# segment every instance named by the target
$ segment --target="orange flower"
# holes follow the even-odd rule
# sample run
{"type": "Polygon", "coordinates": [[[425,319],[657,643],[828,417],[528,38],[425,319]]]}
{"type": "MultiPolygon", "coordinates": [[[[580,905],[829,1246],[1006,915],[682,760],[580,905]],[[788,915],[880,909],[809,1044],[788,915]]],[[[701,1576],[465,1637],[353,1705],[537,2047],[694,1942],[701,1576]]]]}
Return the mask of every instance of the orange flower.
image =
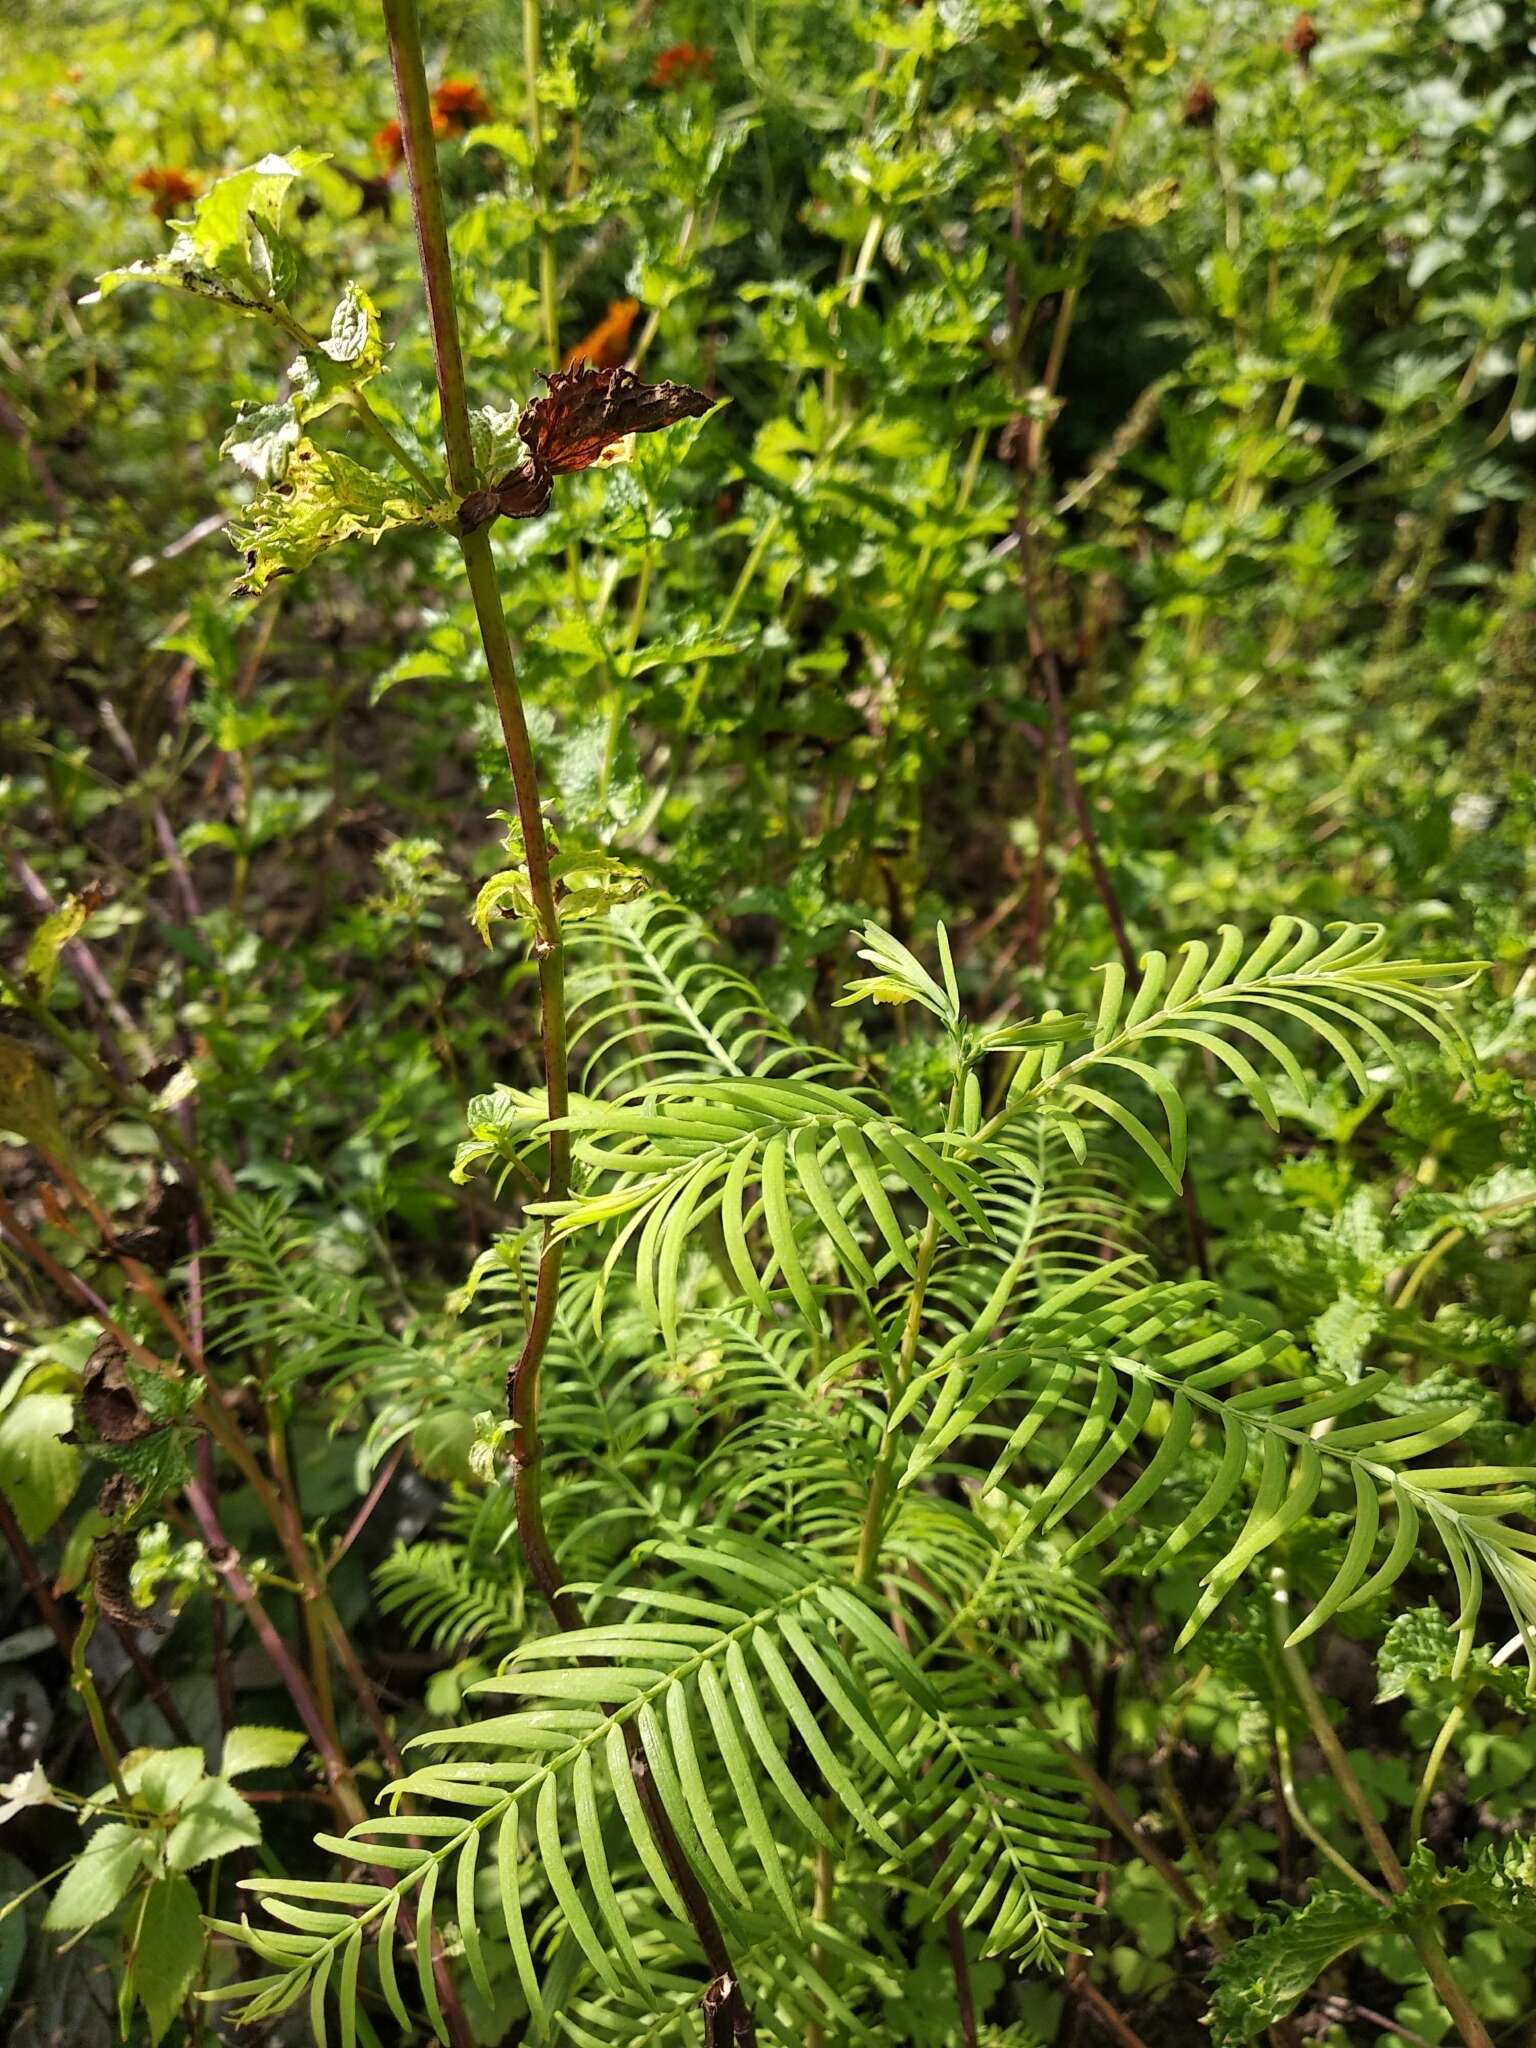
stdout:
{"type": "Polygon", "coordinates": [[[179,168],[155,166],[142,171],[133,178],[133,188],[151,195],[151,210],[161,222],[168,221],[176,210],[187,205],[198,196],[198,184],[179,168]]]}
{"type": "Polygon", "coordinates": [[[638,300],[627,298],[610,303],[603,317],[582,340],[571,347],[564,355],[561,368],[568,370],[581,362],[599,368],[617,368],[626,362],[629,338],[640,309],[638,300]]]}
{"type": "MultiPolygon", "coordinates": [[[[434,136],[440,141],[467,134],[474,127],[490,120],[494,111],[477,84],[473,79],[450,79],[442,82],[433,94],[431,121],[434,136]]],[[[378,129],[372,140],[373,149],[388,172],[393,172],[404,159],[403,136],[399,120],[391,120],[378,129]]]]}
{"type": "Polygon", "coordinates": [[[493,109],[474,79],[457,78],[443,81],[432,95],[434,131],[441,135],[463,135],[492,118],[493,109]]]}
{"type": "Polygon", "coordinates": [[[714,60],[712,50],[684,42],[660,52],[649,80],[651,87],[664,90],[680,88],[693,80],[709,79],[713,76],[714,60]]]}
{"type": "Polygon", "coordinates": [[[1218,102],[1214,91],[1206,80],[1198,79],[1190,86],[1184,103],[1182,116],[1183,126],[1194,128],[1209,128],[1214,124],[1218,108],[1218,102]]]}
{"type": "Polygon", "coordinates": [[[1312,53],[1320,39],[1312,14],[1304,11],[1297,15],[1283,43],[1283,48],[1296,59],[1301,70],[1305,72],[1309,70],[1312,53]]]}

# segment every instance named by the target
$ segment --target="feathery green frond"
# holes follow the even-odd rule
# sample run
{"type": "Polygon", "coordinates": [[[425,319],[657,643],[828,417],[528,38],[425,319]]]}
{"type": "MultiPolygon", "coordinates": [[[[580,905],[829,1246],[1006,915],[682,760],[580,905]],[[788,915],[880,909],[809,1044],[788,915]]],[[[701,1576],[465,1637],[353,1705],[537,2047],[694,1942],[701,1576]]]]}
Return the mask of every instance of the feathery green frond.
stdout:
{"type": "Polygon", "coordinates": [[[698,919],[667,897],[655,894],[623,906],[574,940],[569,987],[572,1067],[586,1093],[621,1099],[657,1080],[682,1081],[717,1077],[764,1078],[792,1064],[802,1076],[844,1069],[844,1062],[793,1038],[745,976],[719,962],[712,937],[698,919]]]}
{"type": "MultiPolygon", "coordinates": [[[[775,1299],[787,1295],[814,1328],[821,1323],[821,1304],[805,1263],[804,1240],[816,1232],[850,1286],[874,1287],[876,1268],[852,1225],[908,1272],[913,1269],[912,1233],[898,1218],[892,1197],[915,1199],[921,1218],[932,1217],[957,1241],[965,1241],[964,1216],[985,1236],[989,1228],[974,1189],[974,1170],[955,1159],[950,1135],[919,1136],[852,1090],[814,1081],[777,1078],[660,1085],[634,1103],[575,1108],[567,1121],[583,1190],[567,1200],[542,1206],[563,1238],[617,1223],[618,1233],[603,1262],[604,1283],[631,1242],[640,1304],[675,1349],[680,1311],[679,1276],[686,1247],[718,1215],[722,1261],[758,1312],[773,1315],[775,1299]],[[753,1234],[760,1233],[764,1251],[754,1255],[753,1234]]],[[[594,1294],[594,1319],[600,1316],[604,1287],[594,1294]]]]}
{"type": "Polygon", "coordinates": [[[1071,1137],[1086,1113],[1110,1119],[1177,1191],[1185,1165],[1187,1116],[1183,1098],[1169,1076],[1140,1056],[1140,1049],[1168,1046],[1199,1051],[1231,1077],[1271,1127],[1279,1122],[1272,1092],[1239,1037],[1275,1064],[1304,1100],[1309,1092],[1306,1073],[1276,1026],[1288,1024],[1325,1042],[1364,1094],[1369,1078],[1355,1040],[1368,1043],[1391,1066],[1398,1062],[1397,1048],[1377,1012],[1427,1035],[1454,1064],[1465,1060],[1467,1045],[1454,1019],[1452,1000],[1479,971],[1475,960],[1440,963],[1391,958],[1382,927],[1344,924],[1325,936],[1303,918],[1276,919],[1267,934],[1249,949],[1236,926],[1222,926],[1215,951],[1204,940],[1187,943],[1174,972],[1163,952],[1147,953],[1134,995],[1119,961],[1102,968],[1101,997],[1090,1048],[1070,1060],[1062,1044],[1028,1050],[1010,1086],[1009,1107],[1035,1105],[1058,1117],[1071,1137]],[[1162,1113],[1163,1137],[1099,1081],[1125,1076],[1154,1097],[1162,1113]]]}
{"type": "Polygon", "coordinates": [[[621,1621],[523,1643],[505,1674],[472,1689],[517,1704],[471,1726],[419,1735],[411,1747],[451,1753],[416,1769],[390,1789],[415,1810],[372,1816],[334,1847],[340,1856],[399,1872],[329,1888],[277,1877],[248,1880],[279,1929],[253,1928],[246,1938],[279,1971],[241,2011],[245,2018],[271,2016],[308,1994],[317,2000],[362,1927],[376,1931],[386,1996],[405,1906],[416,1913],[418,1963],[439,1914],[451,1914],[472,1976],[483,1976],[477,1877],[494,1869],[504,1929],[532,2011],[542,2011],[540,1973],[521,1895],[530,1863],[558,1902],[564,1928],[606,1991],[647,1984],[630,1917],[640,1914],[685,1939],[686,1914],[646,1818],[634,1772],[646,1774],[692,1869],[725,1924],[768,1904],[792,1927],[801,1920],[784,1848],[833,1840],[790,1749],[802,1745],[828,1798],[886,1855],[899,1849],[861,1781],[872,1770],[883,1783],[900,1782],[904,1770],[879,1722],[861,1666],[931,1703],[933,1688],[882,1621],[835,1573],[818,1572],[766,1546],[716,1534],[707,1545],[663,1544],[656,1554],[682,1582],[716,1589],[719,1597],[662,1586],[619,1590],[630,1613],[621,1621]],[[634,1899],[636,1866],[649,1889],[634,1899]]]}
{"type": "Polygon", "coordinates": [[[937,1866],[926,1894],[934,1914],[957,1910],[965,1927],[979,1930],[982,1954],[1008,1956],[1025,1968],[1060,1968],[1069,1954],[1085,1953],[1073,1930],[1094,1904],[1094,1857],[1103,1832],[1088,1817],[1082,1786],[1062,1765],[1049,1739],[1029,1728],[1000,1671],[978,1659],[956,1658],[926,1668],[941,1697],[937,1714],[913,1714],[903,1757],[913,1788],[911,1823],[917,1832],[906,1848],[905,1866],[937,1866]]]}
{"type": "Polygon", "coordinates": [[[1486,1578],[1508,1601],[1536,1670],[1536,1536],[1515,1524],[1535,1503],[1532,1470],[1425,1462],[1457,1441],[1477,1412],[1470,1404],[1442,1403],[1396,1415],[1376,1409],[1386,1375],[1373,1373],[1352,1384],[1270,1369],[1293,1346],[1283,1334],[1256,1338],[1219,1327],[1188,1335],[1208,1291],[1197,1285],[1149,1288],[1082,1313],[1063,1313],[1048,1302],[1025,1320],[979,1364],[952,1367],[940,1387],[903,1479],[909,1485],[972,1433],[1001,1441],[980,1484],[985,1492],[1051,1428],[1050,1474],[1033,1501],[1030,1524],[1047,1531],[1078,1511],[1145,1438],[1156,1448],[1139,1475],[1076,1539],[1068,1555],[1079,1555],[1121,1533],[1201,1444],[1220,1445],[1220,1455],[1197,1500],[1168,1533],[1157,1560],[1185,1552],[1242,1495],[1252,1499],[1242,1530],[1204,1574],[1204,1590],[1178,1641],[1185,1644],[1247,1570],[1294,1528],[1328,1485],[1343,1488],[1353,1507],[1354,1534],[1327,1593],[1291,1638],[1299,1642],[1334,1614],[1391,1589],[1431,1533],[1452,1567],[1460,1601],[1461,1662],[1469,1652],[1486,1578]],[[986,1418],[998,1402],[1025,1401],[1023,1419],[1006,1426],[986,1418]],[[1396,1527],[1387,1557],[1372,1571],[1376,1535],[1388,1516],[1396,1527]]]}

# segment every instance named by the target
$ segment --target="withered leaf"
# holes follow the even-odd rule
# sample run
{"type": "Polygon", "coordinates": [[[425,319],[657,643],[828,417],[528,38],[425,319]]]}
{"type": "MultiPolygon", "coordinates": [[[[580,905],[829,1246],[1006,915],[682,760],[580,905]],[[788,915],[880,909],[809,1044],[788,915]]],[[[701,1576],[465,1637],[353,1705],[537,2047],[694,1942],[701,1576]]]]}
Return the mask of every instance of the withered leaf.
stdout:
{"type": "Polygon", "coordinates": [[[98,1540],[93,1553],[93,1588],[97,1607],[115,1623],[125,1628],[148,1629],[160,1635],[168,1632],[170,1624],[135,1603],[132,1592],[131,1574],[137,1555],[136,1539],[130,1534],[122,1531],[98,1540]]]}
{"type": "Polygon", "coordinates": [[[600,368],[584,362],[546,376],[546,391],[522,410],[517,429],[529,453],[527,460],[503,477],[492,489],[473,492],[460,503],[460,529],[467,533],[497,516],[528,518],[542,514],[550,501],[554,476],[587,470],[630,435],[656,431],[709,412],[716,401],[695,388],[672,382],[646,384],[626,368],[600,368]]]}
{"type": "Polygon", "coordinates": [[[159,1273],[163,1273],[185,1256],[189,1246],[189,1227],[198,1212],[195,1198],[186,1184],[175,1180],[163,1184],[149,1205],[141,1224],[117,1234],[109,1248],[113,1255],[131,1258],[159,1273]]]}
{"type": "Polygon", "coordinates": [[[545,393],[525,408],[517,424],[535,469],[556,475],[588,469],[610,448],[630,434],[655,431],[708,412],[715,401],[692,387],[670,382],[646,385],[631,370],[594,368],[584,363],[549,376],[545,393]]]}
{"type": "Polygon", "coordinates": [[[85,1369],[80,1407],[83,1417],[100,1442],[117,1445],[134,1443],[152,1432],[159,1426],[142,1406],[127,1373],[125,1352],[111,1336],[103,1336],[94,1347],[85,1369]]]}

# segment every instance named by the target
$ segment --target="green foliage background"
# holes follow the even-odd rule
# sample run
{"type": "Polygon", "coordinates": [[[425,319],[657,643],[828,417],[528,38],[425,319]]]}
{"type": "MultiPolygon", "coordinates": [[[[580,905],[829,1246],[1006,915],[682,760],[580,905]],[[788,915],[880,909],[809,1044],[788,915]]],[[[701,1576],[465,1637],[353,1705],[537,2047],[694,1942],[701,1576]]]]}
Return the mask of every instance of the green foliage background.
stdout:
{"type": "MultiPolygon", "coordinates": [[[[432,81],[472,78],[489,119],[441,143],[472,403],[510,413],[617,299],[638,300],[642,374],[691,382],[729,402],[625,464],[562,480],[549,515],[493,530],[545,794],[574,890],[622,861],[652,892],[572,930],[584,1179],[563,1219],[570,1276],[548,1368],[549,1515],[568,1576],[594,1588],[589,1672],[550,1634],[519,1559],[496,1419],[536,1229],[541,1077],[531,950],[516,916],[521,850],[446,493],[416,491],[348,405],[363,369],[377,415],[417,465],[441,476],[440,425],[404,177],[373,139],[394,110],[382,23],[368,3],[11,9],[0,76],[1,1492],[75,1657],[19,1565],[0,1640],[0,1997],[15,2041],[298,2039],[351,2010],[361,2039],[426,2039],[436,1996],[403,1926],[393,2007],[368,1942],[346,1947],[370,1872],[185,1489],[211,1479],[223,1527],[373,1804],[389,1778],[347,1666],[153,1303],[102,1237],[143,1227],[172,1160],[190,1156],[212,1203],[212,1244],[190,1278],[185,1236],[168,1247],[168,1299],[205,1331],[237,1437],[289,1507],[433,1824],[480,1681],[517,1693],[531,1757],[620,1699],[644,1635],[681,1656],[689,1611],[751,1622],[770,1761],[750,1744],[675,1790],[727,1908],[764,2035],[808,2044],[1453,2038],[1413,1935],[1431,1918],[1491,2035],[1522,2039],[1536,2012],[1530,1829],[1534,1742],[1515,1655],[1532,1449],[1535,45],[1516,4],[1336,0],[1298,55],[1292,16],[1258,0],[505,4],[426,10],[432,81]],[[271,152],[315,153],[286,196],[283,298],[314,337],[362,320],[308,433],[362,534],[247,597],[224,524],[306,556],[317,537],[262,491],[296,422],[294,342],[260,317],[100,274],[164,256],[173,236],[134,179],[166,166],[207,187],[271,152]],[[1071,1059],[1114,1039],[1115,957],[1040,648],[1062,684],[1069,760],[1122,919],[1137,956],[1278,919],[1382,925],[1389,961],[1427,963],[1336,991],[1335,1013],[1282,1006],[1261,1080],[1197,1038],[1138,1045],[1130,1070],[1055,1078],[1061,1046],[1018,1028],[1063,1013],[1082,1021],[1071,1059]],[[1510,1581],[1491,1569],[1475,1644],[1467,1559],[1426,1509],[1421,1534],[1362,1605],[1334,1613],[1304,1648],[1349,1760],[1408,1875],[1374,1900],[1340,1872],[1368,1843],[1303,1711],[1273,1626],[1278,1598],[1315,1608],[1352,1555],[1356,1497],[1300,1498],[1365,1426],[1486,1486],[1510,1581]],[[907,1404],[888,1580],[951,1603],[916,1659],[950,1704],[939,1743],[908,1644],[847,1588],[879,1435],[877,1359],[900,1335],[900,1261],[928,1216],[951,1215],[907,1404]],[[1219,1435],[1097,1549],[1082,1541],[1179,1416],[1179,1346],[1206,1341],[1304,1417],[1282,1475],[1253,1433],[1239,1475],[1217,1486],[1219,1435]],[[337,1982],[238,2036],[227,2003],[261,1969],[239,1937],[243,1878],[340,1915],[337,1982]],[[758,1119],[740,1257],[664,1176],[758,1119]],[[148,1425],[126,1449],[104,1430],[88,1363],[101,1331],[82,1282],[168,1375],[130,1374],[148,1425]],[[899,1209],[889,1230],[812,1091],[876,1117],[879,1190],[899,1209]],[[772,1923],[776,1879],[809,1912],[819,1830],[838,1844],[836,1910],[792,1938],[772,1923]],[[659,1175],[655,1230],[612,1262],[602,1196],[659,1175]],[[873,1004],[839,1007],[857,951],[896,939],[873,1004]],[[980,1163],[960,1141],[1013,1103],[1016,1155],[980,1163]],[[1049,1403],[1030,1374],[1059,1351],[1100,1376],[1049,1403]],[[112,1788],[86,1706],[105,1701],[130,1763],[112,1788]],[[1470,992],[1417,1013],[1459,962],[1488,963],[1470,992]],[[789,1827],[742,1791],[786,1773],[789,1827]],[[952,1942],[968,1950],[975,2034],[960,2016],[952,1942]],[[799,1726],[771,1660],[816,1688],[799,1726]],[[1129,1841],[1059,1746],[1112,1787],[1129,1841]],[[973,1830],[1001,1810],[1012,1879],[973,1830]],[[1112,1422],[1140,1463],[1089,1464],[1112,1422]],[[1188,1558],[1164,1549],[1206,1499],[1188,1558]]],[[[579,2042],[697,2039],[700,1978],[627,1815],[567,1778],[510,1853],[527,1956],[490,1863],[444,1872],[438,1925],[475,2039],[535,2039],[541,2006],[579,2042]]],[[[669,1681],[696,1725],[735,1729],[714,1677],[669,1681]]]]}

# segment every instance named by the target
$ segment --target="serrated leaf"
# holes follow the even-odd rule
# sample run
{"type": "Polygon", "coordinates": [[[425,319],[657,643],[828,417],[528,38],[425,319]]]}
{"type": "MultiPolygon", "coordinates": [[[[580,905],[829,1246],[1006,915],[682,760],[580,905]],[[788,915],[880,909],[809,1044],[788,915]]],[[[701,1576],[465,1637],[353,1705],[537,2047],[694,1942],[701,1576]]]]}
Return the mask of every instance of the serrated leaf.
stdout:
{"type": "Polygon", "coordinates": [[[219,1775],[227,1780],[254,1770],[281,1768],[291,1763],[305,1747],[307,1738],[301,1731],[261,1725],[241,1725],[230,1728],[225,1737],[219,1775]]]}
{"type": "Polygon", "coordinates": [[[292,401],[258,404],[243,400],[238,407],[235,421],[221,444],[220,452],[234,462],[238,468],[265,484],[274,484],[282,479],[301,437],[300,419],[292,401]]]}
{"type": "Polygon", "coordinates": [[[308,421],[325,413],[383,370],[384,354],[377,310],[367,293],[350,281],[334,312],[328,336],[314,349],[304,350],[289,370],[301,418],[308,421]]]}
{"type": "Polygon", "coordinates": [[[147,1750],[135,1752],[123,1759],[122,1774],[125,1786],[157,1814],[167,1814],[177,1810],[206,1776],[203,1751],[196,1747],[181,1747],[167,1750],[147,1750]]]}
{"type": "Polygon", "coordinates": [[[148,2018],[152,2044],[161,2042],[191,1989],[201,1961],[204,1939],[198,1898],[190,1882],[182,1875],[161,1879],[150,1886],[139,1928],[135,1959],[135,1975],[138,1993],[148,2018]]]}
{"type": "Polygon", "coordinates": [[[449,527],[457,514],[452,501],[430,503],[415,485],[377,474],[337,452],[324,450],[303,436],[294,450],[285,480],[256,501],[245,520],[230,523],[230,538],[246,555],[247,573],[239,588],[244,594],[257,594],[277,578],[300,571],[331,546],[359,537],[374,545],[389,532],[408,527],[449,527]]]}
{"type": "Polygon", "coordinates": [[[95,1925],[117,1908],[140,1871],[147,1867],[152,1852],[148,1833],[127,1823],[112,1822],[98,1827],[62,1880],[49,1905],[42,1925],[51,1931],[74,1931],[95,1925]]]}
{"type": "Polygon", "coordinates": [[[181,1809],[181,1815],[166,1844],[167,1861],[173,1870],[189,1871],[212,1859],[259,1843],[261,1831],[255,1812],[230,1784],[219,1778],[208,1778],[181,1809]]]}
{"type": "Polygon", "coordinates": [[[167,255],[105,272],[82,303],[99,301],[126,283],[156,283],[218,300],[245,311],[267,312],[291,285],[292,256],[281,235],[281,218],[292,183],[325,157],[299,148],[286,156],[270,155],[215,182],[198,202],[167,255]]]}
{"type": "Polygon", "coordinates": [[[518,430],[519,410],[515,407],[504,409],[484,405],[470,412],[471,439],[477,482],[483,487],[489,487],[522,461],[524,451],[518,430]]]}
{"type": "Polygon", "coordinates": [[[1326,1966],[1390,1923],[1389,1903],[1359,1890],[1330,1888],[1317,1891],[1304,1906],[1275,1915],[1261,1929],[1215,1960],[1215,1992],[1209,2012],[1213,2048],[1237,2048],[1292,2011],[1326,1966]]]}

